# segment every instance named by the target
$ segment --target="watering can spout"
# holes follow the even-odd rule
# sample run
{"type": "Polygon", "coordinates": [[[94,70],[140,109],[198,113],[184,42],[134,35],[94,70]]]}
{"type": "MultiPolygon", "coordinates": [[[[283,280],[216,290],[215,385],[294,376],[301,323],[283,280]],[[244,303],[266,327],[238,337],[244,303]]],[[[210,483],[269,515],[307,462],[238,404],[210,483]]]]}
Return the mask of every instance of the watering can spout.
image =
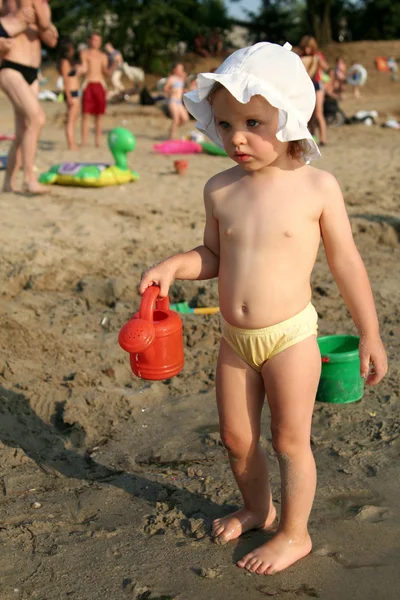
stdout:
{"type": "Polygon", "coordinates": [[[140,319],[130,319],[122,328],[119,333],[118,340],[120,346],[127,352],[136,354],[144,352],[153,342],[155,336],[155,332],[154,328],[150,322],[143,321],[140,319]]]}

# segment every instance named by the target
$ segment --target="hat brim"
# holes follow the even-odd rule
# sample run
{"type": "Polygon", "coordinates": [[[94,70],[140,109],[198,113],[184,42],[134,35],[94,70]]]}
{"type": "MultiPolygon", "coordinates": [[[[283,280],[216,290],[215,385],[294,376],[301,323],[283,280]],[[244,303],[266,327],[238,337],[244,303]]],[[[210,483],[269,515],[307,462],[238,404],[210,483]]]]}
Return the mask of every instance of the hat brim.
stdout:
{"type": "MultiPolygon", "coordinates": [[[[295,108],[289,105],[287,100],[282,97],[278,90],[267,83],[247,73],[246,79],[238,77],[236,73],[200,73],[197,79],[198,88],[183,95],[183,101],[188,111],[194,116],[197,121],[196,127],[210,138],[218,147],[224,147],[217,131],[214,116],[213,107],[209,100],[210,93],[215,84],[219,83],[227,89],[236,100],[244,104],[250,101],[252,96],[259,95],[265,98],[270,104],[278,109],[280,113],[278,129],[276,135],[278,140],[285,142],[300,140],[307,140],[309,147],[303,157],[306,161],[318,159],[321,155],[318,147],[302,117],[295,108]]],[[[309,80],[310,94],[315,94],[313,83],[309,80]]]]}

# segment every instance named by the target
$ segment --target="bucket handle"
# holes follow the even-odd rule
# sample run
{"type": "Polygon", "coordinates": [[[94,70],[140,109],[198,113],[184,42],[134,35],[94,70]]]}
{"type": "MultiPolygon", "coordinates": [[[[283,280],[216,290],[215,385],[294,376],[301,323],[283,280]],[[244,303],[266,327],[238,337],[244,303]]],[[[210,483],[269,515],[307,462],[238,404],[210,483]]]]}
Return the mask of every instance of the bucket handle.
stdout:
{"type": "Polygon", "coordinates": [[[168,312],[169,310],[169,299],[170,298],[166,297],[161,300],[157,300],[160,290],[160,286],[149,286],[145,291],[142,297],[139,312],[139,318],[149,321],[153,322],[153,314],[154,304],[156,301],[156,308],[163,311],[168,312]]]}
{"type": "Polygon", "coordinates": [[[330,358],[328,356],[324,356],[321,358],[321,362],[324,363],[328,363],[330,362],[330,358]]]}

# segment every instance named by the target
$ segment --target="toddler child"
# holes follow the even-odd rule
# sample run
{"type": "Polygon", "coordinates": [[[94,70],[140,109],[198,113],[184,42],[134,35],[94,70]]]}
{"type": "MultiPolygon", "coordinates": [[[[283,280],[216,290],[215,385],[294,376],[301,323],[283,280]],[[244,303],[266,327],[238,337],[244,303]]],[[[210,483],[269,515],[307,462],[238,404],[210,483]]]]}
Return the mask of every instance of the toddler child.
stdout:
{"type": "Polygon", "coordinates": [[[271,494],[266,454],[259,444],[261,414],[266,394],[271,414],[272,443],[278,459],[281,477],[281,511],[279,525],[272,539],[244,556],[237,564],[251,572],[270,575],[284,569],[310,552],[312,545],[307,526],[316,488],[316,468],[310,444],[312,414],[321,368],[321,358],[317,343],[317,313],[311,302],[310,278],[322,236],[329,265],[360,335],[361,374],[371,386],[379,382],[387,371],[386,355],[380,336],[374,301],[365,267],[355,245],[339,184],[331,174],[308,165],[309,160],[319,158],[320,152],[307,127],[315,106],[315,89],[300,58],[291,52],[289,44],[260,43],[234,52],[214,73],[198,75],[198,89],[184,95],[185,105],[198,121],[198,127],[223,148],[237,165],[212,177],[205,185],[204,198],[206,219],[203,244],[187,252],[169,257],[143,273],[139,288],[141,295],[150,285],[160,285],[160,297],[165,297],[174,279],[202,280],[218,277],[222,332],[218,362],[216,388],[221,438],[228,451],[230,465],[243,499],[243,507],[233,514],[214,520],[213,537],[220,542],[233,540],[249,529],[273,529],[276,516],[271,494]]]}

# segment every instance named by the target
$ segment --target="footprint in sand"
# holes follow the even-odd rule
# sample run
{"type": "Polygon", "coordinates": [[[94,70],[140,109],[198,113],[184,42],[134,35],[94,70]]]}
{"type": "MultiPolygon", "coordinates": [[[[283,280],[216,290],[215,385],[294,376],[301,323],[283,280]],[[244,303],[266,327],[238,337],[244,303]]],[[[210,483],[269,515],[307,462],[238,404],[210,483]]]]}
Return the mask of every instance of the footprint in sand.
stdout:
{"type": "Polygon", "coordinates": [[[370,505],[365,505],[360,508],[356,516],[356,520],[362,522],[378,523],[388,519],[390,516],[389,508],[370,505]]]}
{"type": "Polygon", "coordinates": [[[372,568],[385,566],[384,562],[376,561],[372,561],[370,562],[362,560],[355,560],[352,558],[349,559],[340,552],[334,551],[326,545],[322,545],[313,549],[312,554],[318,556],[330,558],[343,567],[349,569],[368,568],[372,568]]]}

